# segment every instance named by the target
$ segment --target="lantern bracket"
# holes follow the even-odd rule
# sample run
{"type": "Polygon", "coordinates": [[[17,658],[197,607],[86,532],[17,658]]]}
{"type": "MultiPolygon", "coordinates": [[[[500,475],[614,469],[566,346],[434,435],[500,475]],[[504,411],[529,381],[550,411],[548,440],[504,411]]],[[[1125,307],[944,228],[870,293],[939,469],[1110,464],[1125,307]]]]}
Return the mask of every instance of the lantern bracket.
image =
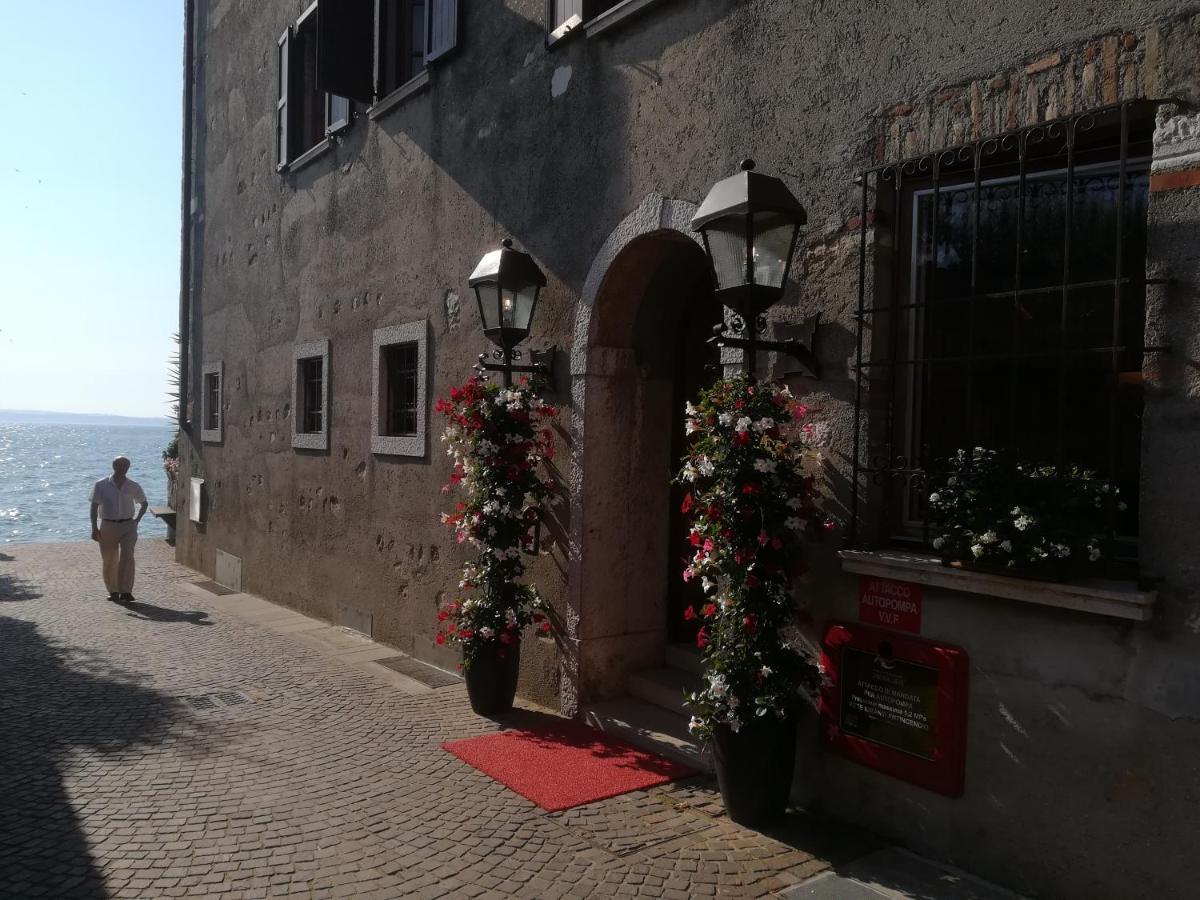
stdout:
{"type": "Polygon", "coordinates": [[[553,381],[554,360],[557,353],[557,346],[552,346],[543,350],[529,350],[529,363],[520,362],[524,357],[524,351],[518,348],[497,348],[479,354],[477,364],[473,367],[480,375],[484,372],[501,372],[504,376],[504,387],[512,387],[512,373],[532,374],[538,375],[549,381],[553,381]]]}
{"type": "MultiPolygon", "coordinates": [[[[820,379],[821,369],[815,350],[816,331],[820,318],[819,313],[797,326],[791,326],[788,330],[797,332],[795,336],[782,341],[765,341],[757,338],[758,329],[755,322],[751,327],[735,330],[732,334],[748,334],[748,337],[729,337],[724,323],[714,326],[714,336],[709,340],[719,348],[737,348],[743,351],[746,371],[752,374],[755,355],[760,351],[774,352],[791,357],[799,363],[799,369],[785,373],[820,379]]],[[[738,315],[738,320],[746,324],[744,319],[738,315]]]]}

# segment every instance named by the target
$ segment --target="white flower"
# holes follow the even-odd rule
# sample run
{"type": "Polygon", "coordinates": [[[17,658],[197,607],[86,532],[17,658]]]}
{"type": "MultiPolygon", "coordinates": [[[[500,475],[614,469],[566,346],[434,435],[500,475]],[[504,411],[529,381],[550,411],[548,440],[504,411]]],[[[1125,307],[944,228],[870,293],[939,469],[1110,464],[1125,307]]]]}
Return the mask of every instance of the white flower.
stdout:
{"type": "Polygon", "coordinates": [[[760,670],[760,675],[764,678],[769,677],[774,671],[768,666],[764,666],[760,670]]]}
{"type": "Polygon", "coordinates": [[[998,540],[998,535],[993,531],[988,530],[979,539],[981,543],[986,544],[996,543],[998,540]]]}
{"type": "Polygon", "coordinates": [[[687,482],[695,481],[698,475],[696,468],[690,463],[690,462],[684,465],[682,472],[682,476],[687,482]]]}
{"type": "Polygon", "coordinates": [[[478,634],[485,640],[487,640],[494,636],[495,632],[490,626],[483,626],[478,629],[478,634]]]}
{"type": "Polygon", "coordinates": [[[765,432],[776,426],[773,419],[769,417],[765,417],[754,423],[753,428],[760,433],[765,432]]]}
{"type": "Polygon", "coordinates": [[[1010,553],[1012,552],[1012,545],[1011,541],[1007,539],[1001,542],[1000,546],[1005,552],[1010,553]]]}
{"type": "Polygon", "coordinates": [[[773,460],[760,458],[755,460],[754,465],[754,469],[761,473],[774,473],[777,467],[777,463],[773,460]]]}
{"type": "Polygon", "coordinates": [[[718,423],[723,426],[730,426],[733,422],[733,414],[726,412],[718,414],[718,423]]]}
{"type": "Polygon", "coordinates": [[[1015,506],[1010,512],[1013,517],[1021,515],[1021,509],[1019,506],[1015,506]]]}
{"type": "Polygon", "coordinates": [[[731,730],[735,733],[739,733],[741,725],[740,719],[735,716],[731,717],[728,723],[731,730]]]}
{"type": "Polygon", "coordinates": [[[1064,558],[1070,555],[1070,549],[1068,546],[1061,544],[1054,544],[1053,548],[1057,556],[1061,558],[1064,558]]]}
{"type": "Polygon", "coordinates": [[[1034,519],[1026,515],[1019,515],[1014,520],[1014,527],[1021,531],[1025,531],[1036,522],[1034,519]]]}
{"type": "Polygon", "coordinates": [[[806,521],[796,516],[792,516],[785,519],[784,526],[790,529],[799,531],[804,529],[806,525],[806,521]]]}
{"type": "Polygon", "coordinates": [[[1096,562],[1101,556],[1101,551],[1097,548],[1093,546],[1089,546],[1088,550],[1089,552],[1089,561],[1096,562]]]}
{"type": "Polygon", "coordinates": [[[688,728],[689,732],[694,734],[703,724],[699,718],[692,716],[688,724],[688,728]]]}
{"type": "Polygon", "coordinates": [[[976,543],[970,548],[973,555],[977,558],[983,555],[985,548],[980,544],[976,543]]]}
{"type": "Polygon", "coordinates": [[[943,547],[945,542],[943,537],[939,536],[934,538],[932,542],[932,545],[935,550],[939,550],[943,547]]]}
{"type": "Polygon", "coordinates": [[[705,594],[709,593],[716,587],[716,583],[706,576],[702,576],[701,581],[702,589],[705,594]]]}
{"type": "Polygon", "coordinates": [[[748,417],[743,416],[737,420],[735,427],[735,431],[742,433],[746,432],[752,425],[752,420],[748,417]]]}
{"type": "Polygon", "coordinates": [[[685,430],[686,434],[691,435],[700,429],[695,420],[688,418],[685,423],[685,430]]]}
{"type": "Polygon", "coordinates": [[[724,676],[720,674],[709,676],[710,685],[709,692],[713,697],[719,698],[725,696],[728,691],[728,686],[725,681],[724,676]]]}
{"type": "Polygon", "coordinates": [[[936,503],[940,502],[940,494],[936,492],[929,494],[929,501],[936,504],[936,503]]]}
{"type": "Polygon", "coordinates": [[[705,476],[710,476],[714,473],[715,469],[714,465],[710,459],[706,456],[701,456],[697,461],[697,466],[699,473],[705,476]]]}
{"type": "Polygon", "coordinates": [[[696,416],[698,411],[696,407],[689,401],[685,403],[685,412],[687,416],[692,417],[696,416]]]}
{"type": "Polygon", "coordinates": [[[736,709],[740,705],[740,701],[735,695],[729,694],[727,700],[728,706],[732,709],[736,709]]]}
{"type": "Polygon", "coordinates": [[[793,510],[797,510],[803,507],[804,503],[803,499],[798,497],[790,497],[787,502],[787,506],[793,510]]]}

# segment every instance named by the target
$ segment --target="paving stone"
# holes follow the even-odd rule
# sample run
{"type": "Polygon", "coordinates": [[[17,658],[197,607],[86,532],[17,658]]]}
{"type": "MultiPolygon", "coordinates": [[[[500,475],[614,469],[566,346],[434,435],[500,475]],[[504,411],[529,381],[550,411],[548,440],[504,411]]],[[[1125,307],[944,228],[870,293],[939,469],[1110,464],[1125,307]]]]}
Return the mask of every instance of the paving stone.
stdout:
{"type": "MultiPolygon", "coordinates": [[[[825,823],[800,820],[764,835],[728,823],[711,779],[699,777],[549,815],[440,749],[442,741],[494,732],[500,725],[472,714],[462,685],[409,694],[369,667],[336,657],[337,641],[319,639],[320,622],[301,634],[273,630],[259,603],[243,596],[216,597],[193,589],[197,574],[177,565],[165,544],[144,540],[139,546],[138,601],[127,608],[107,602],[100,584],[98,554],[93,544],[7,545],[0,561],[0,721],[6,722],[0,762],[0,897],[376,897],[762,896],[822,871],[847,842],[831,843],[825,823]],[[259,611],[248,617],[230,612],[237,601],[259,611]]],[[[858,838],[857,856],[875,846],[858,838]]]]}

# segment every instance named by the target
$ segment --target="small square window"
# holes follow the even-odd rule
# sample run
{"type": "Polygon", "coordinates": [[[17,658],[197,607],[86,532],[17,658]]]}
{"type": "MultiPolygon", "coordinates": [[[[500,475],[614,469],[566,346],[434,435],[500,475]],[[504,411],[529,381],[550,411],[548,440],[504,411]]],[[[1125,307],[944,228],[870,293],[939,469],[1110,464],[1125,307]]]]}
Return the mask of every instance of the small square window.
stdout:
{"type": "Polygon", "coordinates": [[[294,416],[293,447],[301,449],[327,450],[329,429],[329,343],[326,339],[298,344],[294,350],[294,416]]]}
{"type": "Polygon", "coordinates": [[[426,451],[427,322],[421,321],[376,330],[373,337],[374,358],[373,393],[374,405],[372,443],[372,452],[383,455],[424,456],[426,451]]]}
{"type": "Polygon", "coordinates": [[[222,441],[223,371],[223,363],[206,364],[202,369],[201,399],[201,440],[205,442],[218,442],[222,441]]]}

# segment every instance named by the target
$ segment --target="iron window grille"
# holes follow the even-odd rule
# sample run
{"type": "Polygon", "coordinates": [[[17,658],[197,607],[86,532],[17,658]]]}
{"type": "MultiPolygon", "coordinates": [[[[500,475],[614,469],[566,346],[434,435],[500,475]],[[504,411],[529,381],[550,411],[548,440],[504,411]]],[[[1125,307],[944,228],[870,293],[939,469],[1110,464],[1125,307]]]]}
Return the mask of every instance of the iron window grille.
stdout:
{"type": "Polygon", "coordinates": [[[302,396],[302,433],[316,434],[321,432],[324,414],[323,393],[323,359],[318,357],[299,360],[302,396]]]}
{"type": "Polygon", "coordinates": [[[205,375],[205,390],[203,430],[215,431],[220,428],[221,401],[220,388],[220,373],[210,373],[205,375]]]}
{"type": "Polygon", "coordinates": [[[418,428],[418,374],[419,349],[416,341],[387,346],[382,348],[382,363],[385,374],[385,417],[383,434],[388,436],[416,435],[418,428]]]}
{"type": "Polygon", "coordinates": [[[1144,346],[1146,279],[1146,216],[1151,146],[1156,108],[1173,100],[1124,102],[863,171],[861,175],[855,410],[849,540],[865,548],[900,542],[921,545],[930,541],[927,490],[946,472],[951,454],[980,445],[1041,463],[1084,466],[1117,483],[1128,504],[1111,524],[1123,540],[1123,556],[1136,554],[1143,357],[1166,348],[1144,346]]]}

